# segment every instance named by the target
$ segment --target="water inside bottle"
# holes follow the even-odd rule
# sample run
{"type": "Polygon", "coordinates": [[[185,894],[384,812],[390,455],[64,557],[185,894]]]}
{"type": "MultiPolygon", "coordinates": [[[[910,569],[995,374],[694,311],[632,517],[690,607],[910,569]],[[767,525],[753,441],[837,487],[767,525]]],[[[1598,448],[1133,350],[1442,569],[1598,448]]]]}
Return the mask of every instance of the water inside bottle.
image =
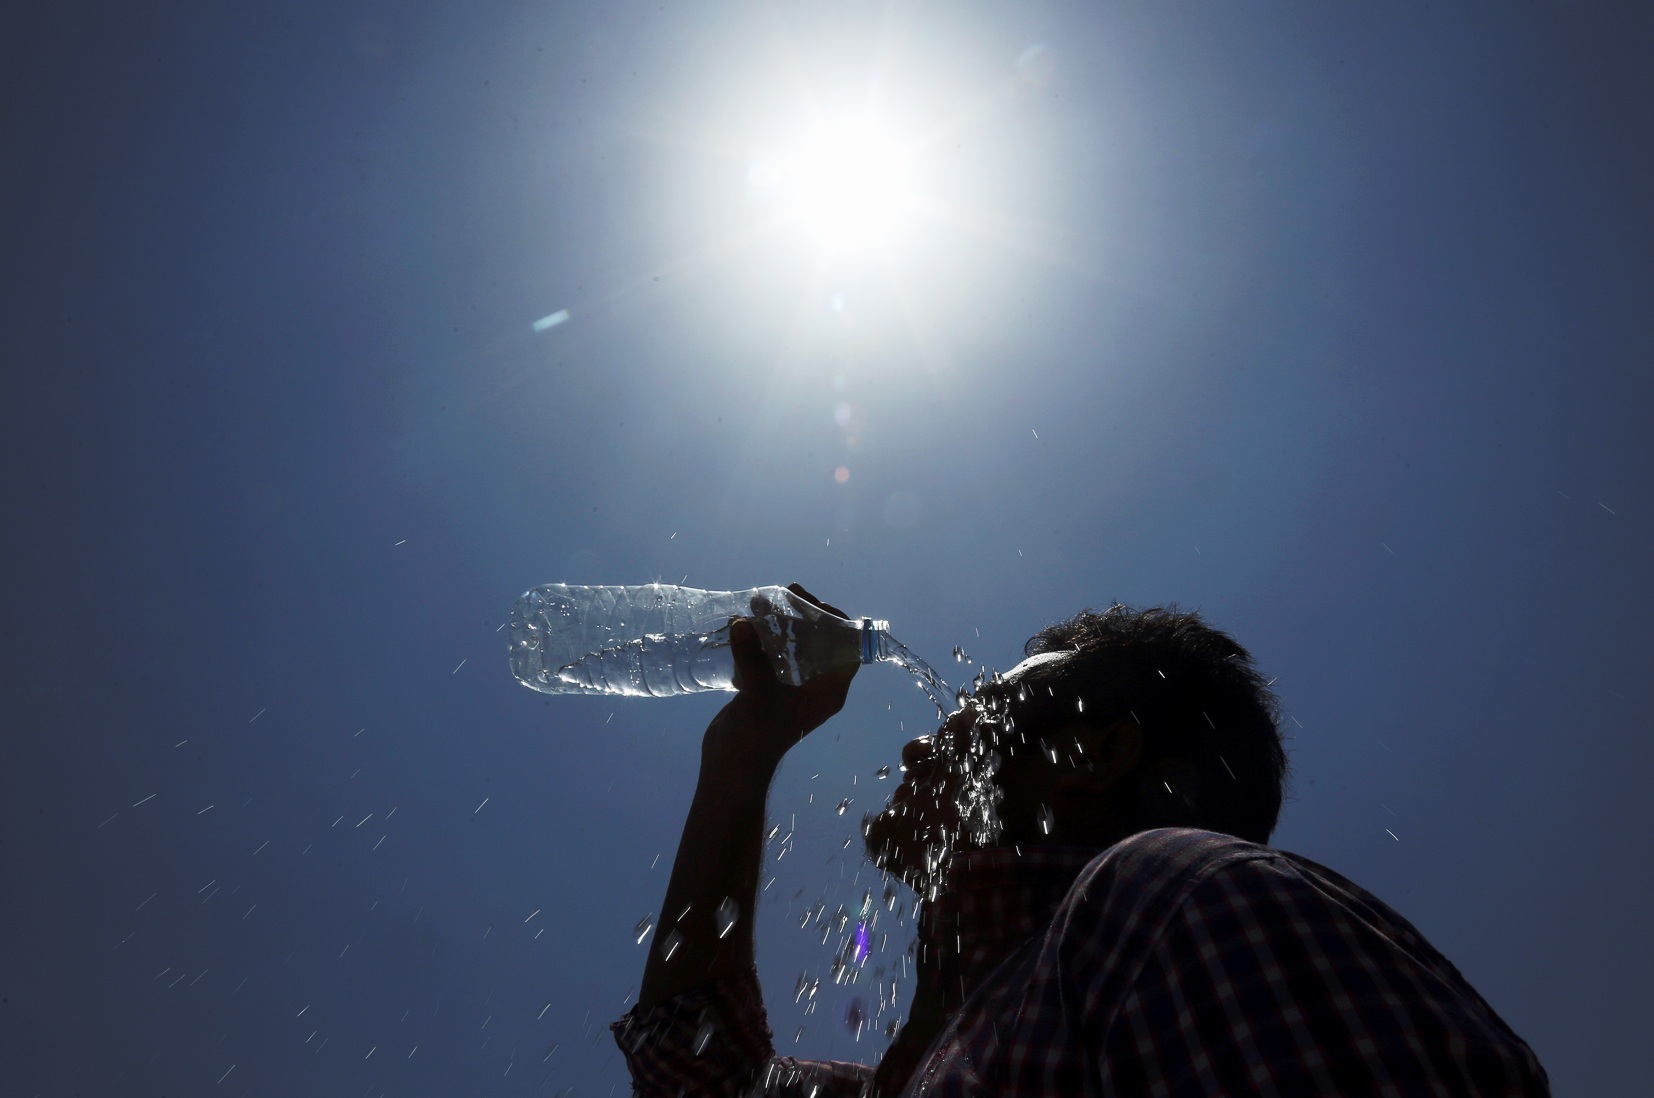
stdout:
{"type": "Polygon", "coordinates": [[[564,692],[643,697],[664,697],[711,690],[733,690],[732,665],[718,650],[728,650],[727,629],[698,636],[694,645],[684,645],[681,639],[657,633],[603,647],[564,665],[539,671],[539,680],[564,692]]]}

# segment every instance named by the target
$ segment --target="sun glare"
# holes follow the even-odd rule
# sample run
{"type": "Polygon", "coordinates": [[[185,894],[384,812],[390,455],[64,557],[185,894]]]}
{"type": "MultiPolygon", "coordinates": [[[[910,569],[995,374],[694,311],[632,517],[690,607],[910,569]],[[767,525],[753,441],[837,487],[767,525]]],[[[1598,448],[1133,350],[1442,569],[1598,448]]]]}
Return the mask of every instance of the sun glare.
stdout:
{"type": "Polygon", "coordinates": [[[836,249],[866,247],[886,242],[912,206],[905,153],[873,123],[841,122],[818,129],[784,168],[785,179],[791,193],[793,217],[819,235],[828,247],[836,249]]]}

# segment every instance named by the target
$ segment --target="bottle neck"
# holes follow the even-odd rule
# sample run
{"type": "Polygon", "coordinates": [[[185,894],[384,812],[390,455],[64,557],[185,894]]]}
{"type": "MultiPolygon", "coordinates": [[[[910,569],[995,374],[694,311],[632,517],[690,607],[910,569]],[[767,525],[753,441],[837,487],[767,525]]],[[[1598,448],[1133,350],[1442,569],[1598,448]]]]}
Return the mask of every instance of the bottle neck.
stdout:
{"type": "Polygon", "coordinates": [[[859,620],[860,636],[860,661],[865,665],[888,658],[888,634],[889,626],[887,621],[864,617],[859,620]]]}

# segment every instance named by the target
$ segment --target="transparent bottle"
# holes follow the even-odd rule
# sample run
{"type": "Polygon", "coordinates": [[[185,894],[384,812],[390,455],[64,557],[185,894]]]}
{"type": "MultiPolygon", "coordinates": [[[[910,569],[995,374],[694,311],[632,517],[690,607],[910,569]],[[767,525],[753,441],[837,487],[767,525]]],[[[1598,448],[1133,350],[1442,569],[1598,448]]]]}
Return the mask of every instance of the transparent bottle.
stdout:
{"type": "Polygon", "coordinates": [[[508,630],[512,674],[526,686],[548,694],[595,694],[660,697],[708,691],[733,691],[734,662],[727,635],[733,617],[751,619],[779,680],[796,686],[819,672],[891,658],[888,623],[870,618],[846,619],[825,611],[778,585],[737,592],[708,591],[671,585],[621,586],[577,586],[547,583],[525,592],[512,608],[508,630]]]}

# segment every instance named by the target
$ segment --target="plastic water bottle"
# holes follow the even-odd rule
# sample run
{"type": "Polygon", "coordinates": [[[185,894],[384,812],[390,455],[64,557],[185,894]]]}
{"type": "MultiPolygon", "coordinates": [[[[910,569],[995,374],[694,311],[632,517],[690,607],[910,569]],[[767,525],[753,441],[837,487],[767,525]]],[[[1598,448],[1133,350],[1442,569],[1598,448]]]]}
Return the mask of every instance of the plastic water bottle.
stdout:
{"type": "Polygon", "coordinates": [[[733,691],[734,661],[729,645],[729,627],[734,617],[750,618],[780,681],[796,685],[823,671],[892,658],[887,622],[869,618],[843,619],[776,585],[737,592],[707,591],[670,585],[624,586],[576,586],[548,583],[525,592],[511,609],[509,650],[512,673],[524,685],[548,694],[597,694],[659,697],[707,691],[733,691]]]}

